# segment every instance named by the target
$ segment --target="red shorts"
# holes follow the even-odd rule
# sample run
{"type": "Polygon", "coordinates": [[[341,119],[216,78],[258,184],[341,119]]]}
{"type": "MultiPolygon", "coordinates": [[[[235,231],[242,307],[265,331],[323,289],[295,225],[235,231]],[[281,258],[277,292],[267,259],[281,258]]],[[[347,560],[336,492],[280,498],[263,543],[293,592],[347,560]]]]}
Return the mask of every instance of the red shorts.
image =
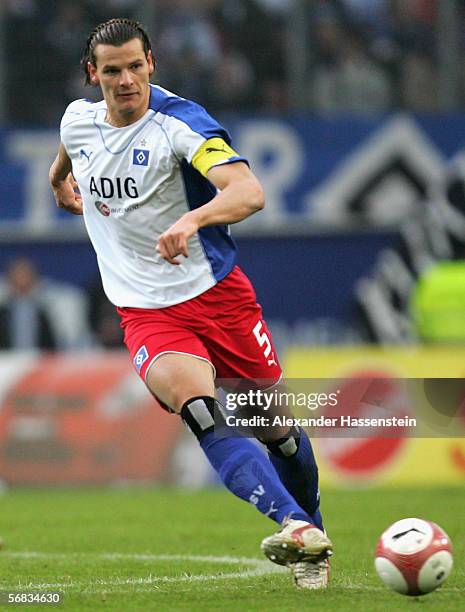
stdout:
{"type": "Polygon", "coordinates": [[[133,360],[135,368],[144,381],[148,370],[158,357],[166,353],[178,353],[192,355],[209,362],[213,367],[218,379],[238,379],[250,381],[263,381],[260,386],[277,383],[282,374],[271,335],[262,317],[262,309],[256,302],[256,294],[247,276],[236,266],[229,275],[213,287],[195,298],[179,304],[160,309],[147,309],[127,307],[117,308],[125,334],[124,339],[133,360]]]}

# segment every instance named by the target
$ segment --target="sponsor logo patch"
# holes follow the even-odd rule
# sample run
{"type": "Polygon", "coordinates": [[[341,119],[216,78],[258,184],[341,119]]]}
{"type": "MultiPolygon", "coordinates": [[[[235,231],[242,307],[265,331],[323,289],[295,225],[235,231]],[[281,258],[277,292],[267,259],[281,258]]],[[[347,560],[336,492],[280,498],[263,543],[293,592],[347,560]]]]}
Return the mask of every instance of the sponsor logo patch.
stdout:
{"type": "Polygon", "coordinates": [[[138,351],[133,361],[136,368],[139,373],[141,371],[140,370],[142,366],[148,358],[149,356],[148,352],[145,345],[143,345],[138,351]]]}
{"type": "Polygon", "coordinates": [[[133,151],[133,165],[142,166],[148,166],[149,156],[149,150],[135,148],[133,151]]]}
{"type": "Polygon", "coordinates": [[[110,216],[111,212],[109,206],[105,203],[101,201],[95,201],[95,205],[97,209],[102,215],[106,217],[110,216]]]}

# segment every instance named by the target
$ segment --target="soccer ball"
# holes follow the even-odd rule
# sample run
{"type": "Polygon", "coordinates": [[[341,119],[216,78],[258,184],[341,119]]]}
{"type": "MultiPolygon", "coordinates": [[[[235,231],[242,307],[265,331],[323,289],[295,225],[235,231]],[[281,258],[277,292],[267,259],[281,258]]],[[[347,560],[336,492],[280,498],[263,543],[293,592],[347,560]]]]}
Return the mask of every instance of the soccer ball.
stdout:
{"type": "Polygon", "coordinates": [[[396,522],[387,529],[381,536],[377,544],[375,556],[375,569],[382,581],[392,589],[402,594],[413,596],[426,594],[438,588],[447,578],[450,574],[453,566],[452,547],[451,541],[445,532],[433,522],[416,518],[406,518],[396,522]]]}

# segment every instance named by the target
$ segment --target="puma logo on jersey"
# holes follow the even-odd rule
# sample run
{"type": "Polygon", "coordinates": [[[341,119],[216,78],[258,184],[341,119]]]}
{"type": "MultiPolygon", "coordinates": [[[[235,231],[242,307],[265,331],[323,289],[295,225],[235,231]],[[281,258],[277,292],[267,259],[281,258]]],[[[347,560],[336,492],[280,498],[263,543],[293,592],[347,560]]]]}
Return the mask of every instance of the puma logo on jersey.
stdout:
{"type": "Polygon", "coordinates": [[[93,153],[91,150],[88,154],[82,147],[80,150],[80,158],[81,160],[84,156],[86,158],[88,163],[90,162],[90,159],[93,154],[93,153]]]}

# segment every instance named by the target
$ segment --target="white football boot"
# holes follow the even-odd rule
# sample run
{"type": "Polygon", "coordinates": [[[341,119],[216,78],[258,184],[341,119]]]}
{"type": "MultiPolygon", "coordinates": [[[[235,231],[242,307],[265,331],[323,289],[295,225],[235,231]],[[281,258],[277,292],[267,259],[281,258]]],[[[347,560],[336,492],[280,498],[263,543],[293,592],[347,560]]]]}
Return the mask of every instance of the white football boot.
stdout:
{"type": "Polygon", "coordinates": [[[297,562],[291,566],[295,584],[298,588],[307,589],[320,589],[327,588],[329,580],[330,566],[328,558],[323,560],[314,562],[308,561],[297,562]]]}
{"type": "Polygon", "coordinates": [[[302,520],[287,519],[280,531],[264,539],[261,544],[261,548],[265,555],[273,562],[282,565],[291,566],[300,562],[310,562],[314,565],[323,561],[332,554],[332,544],[326,534],[314,525],[302,520]]]}

